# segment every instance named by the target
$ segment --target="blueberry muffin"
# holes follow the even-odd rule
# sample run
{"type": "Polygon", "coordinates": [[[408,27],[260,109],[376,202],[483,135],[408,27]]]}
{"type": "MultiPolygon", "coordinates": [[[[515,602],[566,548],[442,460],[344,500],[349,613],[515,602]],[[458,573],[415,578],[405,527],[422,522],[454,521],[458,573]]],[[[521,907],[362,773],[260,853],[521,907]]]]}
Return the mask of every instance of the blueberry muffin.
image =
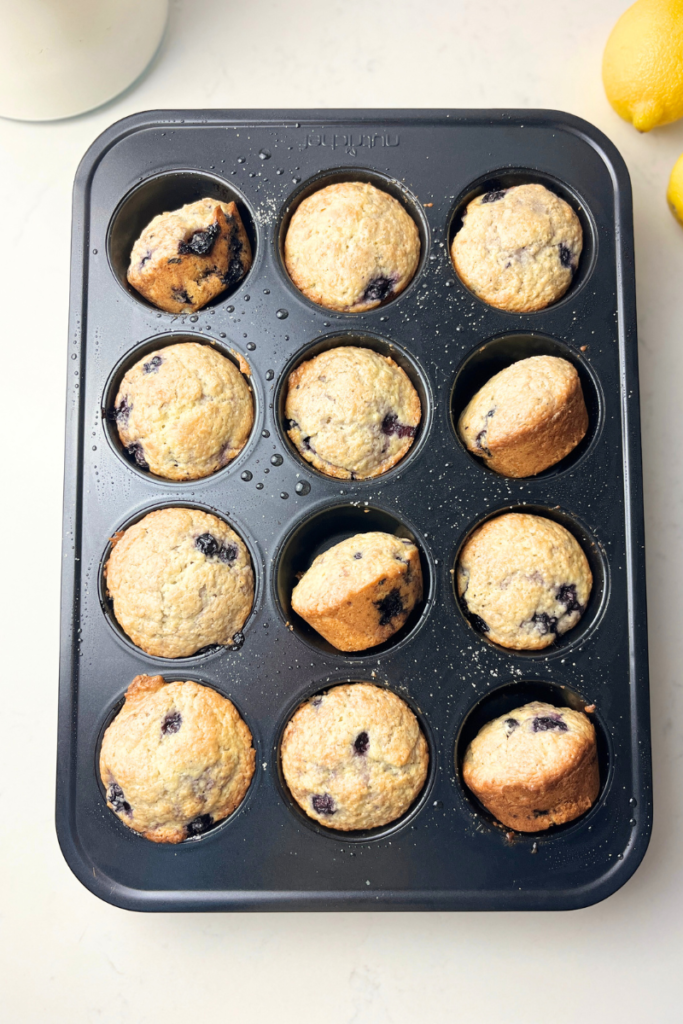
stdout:
{"type": "Polygon", "coordinates": [[[133,246],[128,273],[128,282],[151,303],[166,312],[179,314],[197,311],[227,288],[237,283],[250,268],[252,259],[250,243],[235,202],[226,203],[207,197],[171,212],[165,212],[153,218],[133,246]]]}
{"type": "Polygon", "coordinates": [[[302,200],[291,219],[284,243],[285,264],[292,281],[301,292],[315,303],[339,312],[360,312],[372,309],[403,291],[417,270],[420,254],[420,238],[415,222],[396,199],[368,183],[350,181],[331,184],[302,200]]]}
{"type": "Polygon", "coordinates": [[[482,458],[490,469],[507,477],[524,477],[533,476],[554,465],[572,451],[585,435],[588,425],[588,416],[580,380],[575,367],[567,360],[551,356],[535,356],[517,362],[496,374],[479,390],[463,411],[458,422],[458,433],[469,451],[482,458]]]}
{"type": "Polygon", "coordinates": [[[418,549],[412,541],[381,532],[369,532],[354,536],[335,545],[317,557],[293,589],[291,601],[293,610],[336,648],[343,651],[360,651],[383,643],[401,628],[422,595],[422,574],[418,549]]]}
{"type": "Polygon", "coordinates": [[[302,704],[286,726],[281,747],[281,760],[283,775],[293,797],[307,815],[325,826],[343,831],[374,828],[387,824],[405,813],[423,788],[427,775],[429,759],[428,745],[414,714],[401,699],[389,691],[364,683],[351,683],[339,686],[302,704]]]}
{"type": "Polygon", "coordinates": [[[342,346],[322,353],[300,365],[289,377],[286,404],[287,431],[302,457],[328,476],[344,479],[367,479],[381,475],[403,458],[412,445],[421,417],[420,399],[408,376],[391,358],[380,355],[368,348],[342,346]]]}
{"type": "Polygon", "coordinates": [[[576,214],[566,202],[540,184],[526,184],[506,189],[487,192],[468,203],[462,226],[453,239],[451,253],[455,269],[465,284],[481,299],[492,306],[513,312],[529,312],[542,309],[556,301],[566,292],[577,269],[583,241],[581,224],[576,214]]]}
{"type": "Polygon", "coordinates": [[[578,622],[586,608],[592,587],[592,576],[585,554],[571,533],[556,522],[537,515],[509,513],[487,521],[473,532],[462,548],[457,565],[457,591],[464,608],[473,624],[491,640],[505,647],[521,650],[539,650],[548,646],[578,622]]]}
{"type": "Polygon", "coordinates": [[[227,464],[242,450],[250,434],[254,418],[252,394],[244,377],[232,362],[208,345],[184,342],[151,352],[138,361],[124,376],[115,401],[114,418],[122,444],[138,465],[158,476],[176,481],[198,479],[209,475],[227,464]]]}
{"type": "Polygon", "coordinates": [[[100,753],[100,776],[106,792],[107,804],[127,827],[156,843],[178,843],[190,836],[201,834],[233,812],[243,800],[254,773],[255,757],[250,731],[231,702],[210,688],[191,681],[166,683],[161,676],[140,675],[128,686],[124,706],[105,732],[100,753]]]}
{"type": "Polygon", "coordinates": [[[559,708],[542,702],[532,702],[486,724],[467,748],[462,768],[462,776],[465,783],[491,813],[506,827],[523,832],[534,832],[571,821],[587,811],[597,799],[600,784],[595,729],[586,715],[565,707],[559,708]]]}
{"type": "Polygon", "coordinates": [[[117,622],[134,643],[148,654],[168,658],[189,656],[209,645],[239,645],[239,634],[251,610],[254,592],[254,577],[248,550],[239,536],[221,519],[196,509],[184,508],[165,508],[153,512],[112,538],[112,551],[105,567],[106,584],[117,622]]]}

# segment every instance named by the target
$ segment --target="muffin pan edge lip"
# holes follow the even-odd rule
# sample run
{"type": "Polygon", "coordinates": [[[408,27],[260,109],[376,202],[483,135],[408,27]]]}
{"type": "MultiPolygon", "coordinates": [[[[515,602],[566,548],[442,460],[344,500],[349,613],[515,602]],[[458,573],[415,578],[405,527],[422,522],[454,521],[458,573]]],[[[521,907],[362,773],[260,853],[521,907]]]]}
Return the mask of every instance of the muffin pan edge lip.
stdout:
{"type": "MultiPolygon", "coordinates": [[[[68,378],[63,563],[57,834],[68,865],[83,884],[102,899],[124,908],[142,910],[352,910],[574,909],[598,902],[622,886],[640,863],[648,844],[651,812],[647,687],[647,660],[637,372],[630,189],[626,167],[612,143],[597,129],[573,115],[543,110],[411,110],[156,111],[133,115],[107,129],[87,152],[76,174],[72,251],[72,273],[69,351],[82,361],[69,364],[69,371],[85,367],[81,378],[68,378]],[[618,731],[626,745],[619,750],[620,778],[612,793],[633,792],[638,798],[638,828],[633,830],[622,861],[601,861],[597,869],[569,877],[560,870],[551,879],[541,857],[533,858],[535,876],[526,887],[507,887],[500,883],[473,888],[467,879],[429,888],[411,871],[404,884],[393,885],[368,871],[369,889],[358,875],[357,884],[339,888],[319,875],[320,883],[287,884],[268,890],[261,883],[232,885],[223,873],[218,887],[192,888],[192,880],[166,885],[158,875],[149,888],[116,875],[111,857],[97,859],[83,815],[90,813],[79,805],[76,779],[79,769],[78,732],[86,726],[91,701],[88,658],[78,639],[79,601],[92,567],[90,554],[83,565],[79,560],[91,523],[93,502],[85,506],[85,496],[96,488],[91,477],[82,478],[90,410],[85,403],[90,331],[83,302],[93,261],[90,245],[102,243],[89,201],[90,190],[110,172],[112,154],[125,152],[125,141],[146,130],[152,142],[161,130],[173,130],[178,140],[192,132],[231,126],[251,127],[254,140],[279,130],[301,145],[289,162],[307,160],[307,129],[363,132],[382,128],[393,133],[420,132],[426,143],[440,129],[466,129],[468,144],[482,134],[491,139],[504,134],[513,148],[524,147],[533,132],[510,132],[510,128],[533,128],[536,140],[555,138],[566,148],[577,140],[591,167],[610,179],[611,206],[596,212],[606,250],[615,244],[614,304],[619,317],[615,330],[620,379],[605,395],[620,433],[618,462],[626,477],[614,515],[627,533],[617,560],[625,565],[624,656],[629,686],[621,686],[628,726],[618,731]]],[[[408,145],[398,150],[383,149],[361,153],[381,170],[397,157],[406,158],[408,145]]],[[[522,865],[516,850],[506,850],[504,864],[522,865]]],[[[205,661],[208,684],[215,675],[216,661],[205,661]]],[[[411,834],[417,846],[424,846],[423,829],[411,834]]],[[[436,239],[436,209],[427,216],[436,239]]],[[[207,842],[194,844],[198,864],[207,842]]],[[[260,273],[268,271],[264,241],[260,273]]],[[[269,554],[257,529],[260,551],[269,554]]],[[[334,152],[322,153],[330,164],[334,152]]],[[[127,302],[126,317],[136,304],[127,302]]],[[[250,143],[254,156],[259,142],[250,143]]]]}

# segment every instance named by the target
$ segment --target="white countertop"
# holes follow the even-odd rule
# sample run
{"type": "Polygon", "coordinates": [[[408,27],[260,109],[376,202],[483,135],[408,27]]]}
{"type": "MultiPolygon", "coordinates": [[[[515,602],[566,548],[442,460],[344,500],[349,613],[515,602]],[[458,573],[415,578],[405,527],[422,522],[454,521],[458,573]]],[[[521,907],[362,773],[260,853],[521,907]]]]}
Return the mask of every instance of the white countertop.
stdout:
{"type": "Polygon", "coordinates": [[[4,392],[1,403],[5,491],[2,513],[3,694],[0,703],[0,793],[2,804],[0,938],[2,1013],[12,1023],[101,1024],[235,1020],[363,1024],[419,1020],[517,1024],[678,1021],[683,896],[681,859],[683,796],[683,699],[679,601],[683,602],[683,476],[677,438],[683,430],[683,233],[664,203],[668,173],[683,148],[683,121],[643,136],[613,114],[599,79],[602,47],[626,0],[323,0],[227,2],[223,0],[175,0],[168,35],[152,70],[136,88],[98,112],[60,123],[29,125],[0,120],[0,178],[3,196],[1,297],[4,392]],[[421,914],[143,915],[118,910],[97,900],[74,879],[59,852],[53,822],[59,626],[58,616],[71,186],[78,160],[93,139],[110,123],[139,109],[201,107],[546,107],[570,111],[593,122],[613,140],[628,163],[634,190],[648,565],[656,825],[649,851],[632,881],[602,905],[569,914],[421,914]]]}

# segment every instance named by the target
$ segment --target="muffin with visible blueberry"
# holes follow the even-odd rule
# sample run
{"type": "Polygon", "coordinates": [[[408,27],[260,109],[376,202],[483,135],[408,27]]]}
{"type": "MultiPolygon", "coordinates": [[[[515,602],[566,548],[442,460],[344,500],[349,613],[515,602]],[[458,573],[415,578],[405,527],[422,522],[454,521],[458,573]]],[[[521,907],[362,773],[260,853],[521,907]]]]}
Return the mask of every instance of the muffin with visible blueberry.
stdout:
{"type": "Polygon", "coordinates": [[[469,452],[482,458],[489,468],[502,475],[510,477],[533,476],[558,463],[578,445],[585,435],[588,427],[588,415],[579,376],[573,364],[562,358],[543,355],[520,360],[496,374],[478,391],[463,411],[458,422],[458,433],[469,452]]]}
{"type": "Polygon", "coordinates": [[[369,183],[347,181],[326,186],[303,200],[292,216],[285,239],[284,254],[287,271],[296,287],[315,303],[339,312],[360,312],[372,309],[402,292],[414,276],[420,258],[420,238],[416,224],[398,200],[369,183]]]}
{"type": "Polygon", "coordinates": [[[534,832],[572,821],[587,811],[597,799],[600,787],[595,728],[585,713],[540,702],[532,702],[486,724],[467,748],[462,767],[462,776],[465,783],[487,809],[506,827],[523,832],[534,832]]]}
{"type": "Polygon", "coordinates": [[[550,190],[539,184],[526,184],[504,189],[489,191],[468,203],[461,229],[456,233],[451,246],[452,261],[460,278],[482,300],[492,306],[513,312],[529,312],[542,309],[555,302],[566,292],[578,267],[583,244],[582,225],[571,206],[550,190]]]}
{"type": "Polygon", "coordinates": [[[192,342],[182,342],[150,353],[142,358],[125,374],[115,399],[114,418],[121,441],[126,451],[138,465],[158,476],[173,480],[190,480],[205,477],[226,465],[242,450],[251,432],[254,416],[252,394],[245,378],[232,361],[209,346],[192,342]]]}
{"type": "Polygon", "coordinates": [[[429,753],[427,742],[416,718],[404,701],[389,691],[367,683],[351,683],[338,686],[301,704],[285,728],[281,746],[281,762],[284,778],[294,799],[308,816],[327,827],[344,831],[375,828],[395,820],[407,811],[424,786],[428,771],[429,753]]]}
{"type": "Polygon", "coordinates": [[[390,358],[381,355],[368,348],[342,346],[326,351],[303,363],[289,375],[285,412],[288,434],[304,459],[326,475],[342,479],[367,479],[381,475],[402,459],[413,443],[421,418],[421,401],[405,371],[390,358]]]}
{"type": "Polygon", "coordinates": [[[586,609],[592,586],[592,574],[585,554],[573,535],[558,523],[537,514],[508,513],[489,520],[473,531],[461,549],[456,572],[458,595],[465,611],[474,626],[491,640],[505,647],[520,650],[539,650],[545,648],[577,624],[586,609]]]}
{"type": "Polygon", "coordinates": [[[249,553],[242,539],[222,519],[193,508],[164,508],[150,513],[112,539],[112,550],[105,567],[106,586],[117,622],[134,643],[149,655],[170,658],[189,656],[210,645],[240,646],[242,628],[252,608],[254,592],[254,576],[249,553]]]}
{"type": "Polygon", "coordinates": [[[139,675],[128,687],[123,707],[105,731],[101,747],[99,767],[108,806],[128,828],[157,843],[178,843],[187,838],[201,834],[234,812],[245,797],[255,770],[255,755],[250,731],[232,703],[212,689],[191,681],[166,683],[161,676],[139,675]]]}
{"type": "Polygon", "coordinates": [[[293,589],[291,601],[293,610],[339,651],[360,651],[383,643],[401,629],[413,609],[422,597],[422,575],[419,551],[412,541],[381,532],[370,532],[356,535],[335,545],[318,556],[293,589]]]}
{"type": "Polygon", "coordinates": [[[155,306],[167,312],[178,314],[196,312],[226,289],[237,283],[250,269],[252,258],[250,243],[236,204],[207,197],[171,212],[165,212],[153,218],[133,245],[127,277],[129,284],[155,306]]]}

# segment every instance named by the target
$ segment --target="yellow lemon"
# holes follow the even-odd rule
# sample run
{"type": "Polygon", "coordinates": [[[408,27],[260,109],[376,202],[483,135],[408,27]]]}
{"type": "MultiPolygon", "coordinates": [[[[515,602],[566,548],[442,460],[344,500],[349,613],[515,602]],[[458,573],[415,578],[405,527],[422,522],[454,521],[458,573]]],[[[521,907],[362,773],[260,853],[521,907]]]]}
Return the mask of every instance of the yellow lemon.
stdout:
{"type": "Polygon", "coordinates": [[[607,42],[603,59],[603,81],[608,100],[618,114],[642,132],[672,122],[683,116],[683,0],[637,0],[618,20],[607,42]]]}
{"type": "Polygon", "coordinates": [[[683,224],[683,153],[673,167],[670,178],[667,191],[667,199],[675,217],[683,224]]]}

